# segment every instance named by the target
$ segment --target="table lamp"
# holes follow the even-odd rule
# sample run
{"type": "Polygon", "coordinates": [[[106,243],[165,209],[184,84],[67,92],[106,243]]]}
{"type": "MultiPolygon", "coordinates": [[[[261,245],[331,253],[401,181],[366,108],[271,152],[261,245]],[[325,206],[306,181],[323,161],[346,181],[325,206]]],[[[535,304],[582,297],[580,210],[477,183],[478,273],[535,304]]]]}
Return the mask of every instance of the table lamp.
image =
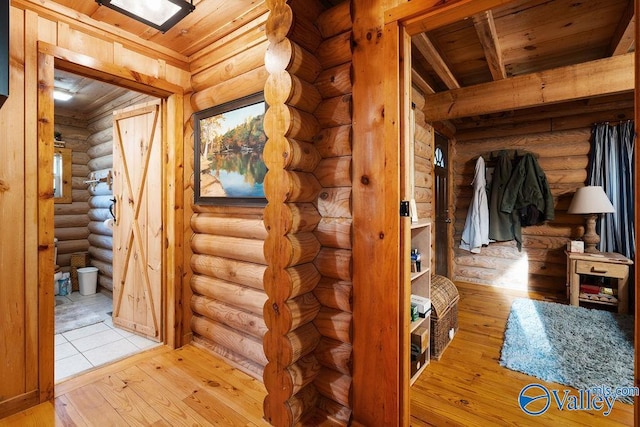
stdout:
{"type": "Polygon", "coordinates": [[[595,229],[596,221],[599,214],[606,213],[615,213],[614,208],[606,194],[601,186],[584,186],[586,187],[578,188],[572,200],[567,212],[570,214],[581,214],[585,215],[586,221],[586,230],[583,238],[586,253],[596,253],[600,251],[595,247],[600,243],[600,238],[595,229]]]}

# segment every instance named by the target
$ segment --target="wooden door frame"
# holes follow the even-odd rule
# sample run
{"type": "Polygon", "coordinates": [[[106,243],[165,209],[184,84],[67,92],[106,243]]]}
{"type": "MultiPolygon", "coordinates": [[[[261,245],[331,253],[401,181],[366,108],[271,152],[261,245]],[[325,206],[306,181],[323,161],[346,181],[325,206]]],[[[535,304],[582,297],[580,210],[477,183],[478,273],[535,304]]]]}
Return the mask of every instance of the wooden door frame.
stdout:
{"type": "MultiPolygon", "coordinates": [[[[444,4],[435,0],[421,2],[407,2],[384,11],[384,30],[383,45],[385,69],[383,101],[384,107],[384,133],[385,147],[399,147],[398,141],[406,138],[409,127],[409,116],[411,84],[410,55],[410,38],[417,33],[443,26],[511,1],[512,0],[453,0],[444,4]]],[[[400,264],[400,258],[386,260],[385,274],[380,274],[380,278],[389,282],[398,281],[397,310],[388,310],[400,316],[394,326],[395,337],[388,336],[386,341],[378,344],[386,346],[387,354],[386,362],[393,361],[398,370],[394,377],[385,379],[390,385],[384,392],[387,406],[381,405],[380,409],[367,405],[360,405],[359,402],[376,401],[382,391],[376,387],[366,387],[358,392],[354,404],[355,421],[378,419],[388,419],[389,414],[385,410],[397,413],[393,425],[406,426],[410,425],[410,414],[409,371],[407,367],[409,342],[407,320],[407,296],[409,292],[406,288],[405,271],[400,264]]],[[[399,185],[397,189],[390,188],[385,200],[379,202],[386,204],[394,204],[396,208],[401,196],[399,185]]],[[[399,152],[397,162],[393,164],[394,156],[389,156],[386,160],[386,169],[400,168],[399,152]]],[[[363,327],[376,328],[371,319],[363,327]]],[[[356,346],[354,339],[354,352],[367,351],[356,346]]],[[[367,342],[369,348],[377,346],[377,343],[367,342]]],[[[379,328],[390,328],[388,323],[379,328]]],[[[399,238],[398,245],[406,239],[399,238]]],[[[354,84],[354,99],[357,91],[354,84]]],[[[354,269],[354,282],[357,280],[354,269]]]]}
{"type": "MultiPolygon", "coordinates": [[[[395,56],[387,56],[384,60],[397,65],[397,70],[402,70],[405,50],[402,40],[421,32],[441,27],[481,12],[511,2],[511,0],[452,0],[446,3],[435,0],[420,2],[406,2],[385,11],[385,35],[393,35],[393,40],[385,40],[385,44],[397,44],[395,56]]],[[[389,80],[385,86],[384,99],[385,107],[400,104],[407,95],[407,79],[403,79],[401,73],[391,73],[385,76],[389,80]]],[[[640,386],[640,361],[638,355],[640,351],[640,318],[640,295],[637,285],[640,281],[640,268],[635,268],[635,308],[636,312],[635,323],[635,345],[634,386],[640,386]]],[[[407,128],[401,109],[385,108],[385,123],[399,123],[400,130],[390,126],[393,131],[385,134],[387,144],[397,141],[403,129],[407,128]]],[[[410,414],[405,411],[409,406],[410,395],[402,390],[408,390],[408,378],[400,373],[402,387],[399,395],[399,425],[409,425],[410,414]]],[[[635,75],[635,123],[640,123],[640,73],[636,66],[635,75]]],[[[640,401],[637,396],[634,401],[634,426],[640,426],[640,401]]],[[[635,30],[636,46],[640,46],[640,20],[636,19],[635,30]]],[[[640,210],[636,209],[634,221],[637,230],[640,220],[640,210]]],[[[636,171],[640,170],[640,157],[635,155],[634,166],[636,171]]],[[[636,64],[640,63],[640,49],[635,49],[636,64]]],[[[636,173],[635,178],[636,188],[640,188],[640,174],[636,173]]],[[[640,5],[635,1],[635,16],[640,12],[640,5]]],[[[640,246],[640,233],[636,233],[636,247],[640,246]]],[[[399,359],[398,366],[402,367],[403,362],[399,359]]],[[[394,53],[388,48],[386,53],[394,53]]],[[[397,331],[402,335],[404,330],[397,331]]]]}
{"type": "Polygon", "coordinates": [[[53,95],[55,68],[60,69],[150,95],[162,99],[162,116],[164,124],[162,132],[163,184],[162,190],[164,235],[165,245],[163,258],[162,311],[164,344],[174,348],[183,345],[182,325],[184,305],[182,301],[184,260],[183,244],[184,236],[184,178],[183,174],[184,144],[183,138],[184,108],[184,89],[164,79],[146,75],[72,51],[39,41],[37,64],[38,91],[37,98],[37,157],[37,184],[38,202],[37,225],[38,255],[38,311],[37,315],[38,355],[38,374],[40,401],[51,400],[54,396],[54,296],[52,291],[54,240],[54,212],[52,179],[46,171],[50,170],[53,157],[54,112],[53,95]]]}

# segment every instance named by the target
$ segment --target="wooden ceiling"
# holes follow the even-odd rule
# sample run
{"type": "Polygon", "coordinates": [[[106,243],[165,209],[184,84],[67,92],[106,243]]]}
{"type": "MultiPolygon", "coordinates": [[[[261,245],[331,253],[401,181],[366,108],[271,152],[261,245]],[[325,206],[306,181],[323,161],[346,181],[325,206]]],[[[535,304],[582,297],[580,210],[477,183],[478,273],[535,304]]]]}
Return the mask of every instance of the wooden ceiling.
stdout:
{"type": "MultiPolygon", "coordinates": [[[[459,22],[413,36],[413,83],[427,95],[471,86],[624,54],[634,50],[634,25],[633,0],[515,0],[490,11],[470,17],[459,22]]],[[[165,34],[98,4],[93,0],[54,0],[49,7],[59,7],[68,14],[78,12],[102,23],[118,27],[118,31],[124,31],[188,57],[252,19],[267,13],[265,0],[194,0],[195,10],[165,34]]],[[[328,7],[342,0],[320,0],[328,7]]]]}
{"type": "Polygon", "coordinates": [[[412,36],[413,83],[427,95],[478,85],[533,73],[540,73],[546,71],[625,54],[634,51],[634,0],[517,0],[483,13],[443,27],[412,36]]]}
{"type": "Polygon", "coordinates": [[[412,54],[415,68],[428,86],[425,91],[437,92],[565,66],[627,53],[633,50],[634,27],[633,0],[518,0],[485,13],[479,14],[448,26],[414,36],[412,54]]]}
{"type": "Polygon", "coordinates": [[[188,57],[196,52],[255,18],[267,12],[265,1],[261,0],[193,0],[195,11],[187,16],[164,34],[159,31],[104,6],[100,6],[95,0],[57,0],[53,2],[85,15],[93,19],[116,27],[121,30],[170,49],[188,57]]]}

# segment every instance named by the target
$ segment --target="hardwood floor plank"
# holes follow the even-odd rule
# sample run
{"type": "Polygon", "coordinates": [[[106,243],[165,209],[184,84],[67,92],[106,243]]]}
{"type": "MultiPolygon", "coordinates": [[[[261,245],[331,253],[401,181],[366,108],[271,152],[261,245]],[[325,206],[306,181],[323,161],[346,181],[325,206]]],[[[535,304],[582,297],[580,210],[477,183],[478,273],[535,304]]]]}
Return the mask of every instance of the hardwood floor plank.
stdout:
{"type": "Polygon", "coordinates": [[[92,383],[99,380],[106,375],[122,370],[125,367],[134,366],[142,360],[145,360],[156,355],[171,352],[172,348],[165,346],[159,346],[131,356],[118,362],[100,367],[84,373],[80,375],[61,382],[55,385],[55,397],[65,395],[71,391],[92,383]]]}
{"type": "Polygon", "coordinates": [[[168,389],[164,387],[149,375],[136,366],[128,368],[115,374],[117,378],[128,386],[146,402],[155,408],[162,417],[164,421],[171,425],[212,425],[210,421],[190,408],[178,397],[174,394],[171,388],[168,389]]]}
{"type": "Polygon", "coordinates": [[[199,347],[188,345],[175,351],[166,347],[160,347],[94,370],[56,385],[55,406],[48,402],[0,420],[0,426],[70,426],[89,427],[106,425],[121,426],[223,426],[228,427],[243,426],[260,427],[268,425],[262,417],[262,403],[267,393],[263,384],[226,363],[220,358],[199,347]]]}
{"type": "MultiPolygon", "coordinates": [[[[262,418],[262,403],[267,392],[260,382],[225,363],[222,359],[195,345],[188,345],[178,350],[161,347],[96,370],[56,385],[55,406],[48,402],[1,420],[0,426],[114,426],[142,425],[165,426],[195,425],[202,426],[268,426],[262,418]]],[[[438,362],[433,360],[411,389],[411,426],[520,426],[542,425],[582,426],[586,425],[633,426],[633,406],[616,402],[610,416],[604,417],[600,411],[563,411],[553,407],[539,417],[529,417],[518,406],[518,396],[523,387],[531,383],[540,383],[551,389],[565,390],[565,386],[541,381],[533,377],[501,367],[499,361],[506,322],[512,302],[516,297],[546,298],[544,294],[492,288],[480,285],[457,283],[460,294],[459,308],[459,331],[438,362]]]]}
{"type": "Polygon", "coordinates": [[[95,383],[98,390],[101,394],[110,404],[119,413],[129,426],[141,426],[139,427],[153,425],[163,419],[154,409],[129,387],[127,383],[118,378],[117,375],[110,375],[95,383]]]}
{"type": "Polygon", "coordinates": [[[123,426],[127,425],[125,421],[120,415],[115,408],[110,405],[108,401],[103,398],[95,384],[88,384],[90,385],[72,391],[66,395],[75,408],[77,408],[80,417],[90,425],[95,425],[98,421],[104,425],[123,426]]]}
{"type": "MultiPolygon", "coordinates": [[[[208,350],[203,350],[195,346],[187,346],[182,349],[182,354],[187,356],[188,365],[194,368],[202,369],[210,374],[223,379],[227,381],[243,392],[244,395],[250,396],[257,401],[261,406],[267,392],[265,386],[259,381],[230,366],[220,358],[214,355],[208,354],[208,350]]],[[[176,355],[172,354],[166,357],[173,357],[176,355]]]]}
{"type": "MultiPolygon", "coordinates": [[[[226,407],[230,408],[250,421],[259,425],[266,425],[263,418],[262,402],[266,393],[264,386],[257,381],[243,374],[237,377],[233,374],[240,371],[230,367],[220,360],[215,364],[210,363],[217,358],[192,347],[187,347],[180,351],[154,358],[153,365],[148,363],[142,364],[141,368],[148,371],[163,369],[168,380],[175,381],[173,386],[186,387],[185,393],[196,387],[201,391],[206,393],[226,407]]],[[[194,400],[192,392],[184,399],[192,399],[191,403],[196,404],[198,399],[206,399],[207,395],[194,400]]]]}
{"type": "Polygon", "coordinates": [[[63,426],[74,425],[72,424],[66,424],[63,419],[59,418],[56,414],[56,410],[51,402],[43,403],[0,420],[0,426],[5,427],[30,427],[53,426],[63,426]]]}
{"type": "Polygon", "coordinates": [[[54,403],[57,416],[61,419],[64,426],[87,427],[91,427],[82,417],[73,404],[69,400],[66,396],[61,396],[55,399],[54,403]]]}
{"type": "Polygon", "coordinates": [[[542,381],[534,377],[501,367],[499,361],[506,323],[512,302],[517,298],[525,297],[558,302],[556,296],[550,296],[535,292],[528,292],[464,283],[456,283],[460,296],[458,307],[459,330],[439,361],[433,360],[411,389],[411,404],[412,426],[419,426],[553,425],[574,426],[594,425],[623,426],[633,425],[633,406],[616,402],[610,415],[605,417],[601,411],[559,410],[554,404],[543,414],[537,417],[528,416],[519,408],[518,397],[523,387],[532,383],[539,383],[550,389],[564,390],[571,388],[561,385],[542,381]]]}
{"type": "MultiPolygon", "coordinates": [[[[173,365],[173,361],[169,361],[164,358],[156,358],[152,361],[145,362],[139,365],[140,369],[150,375],[161,371],[161,375],[157,377],[165,387],[170,385],[182,402],[201,415],[210,420],[211,424],[224,426],[231,425],[247,425],[250,421],[234,409],[227,406],[228,398],[223,394],[221,398],[219,389],[227,387],[213,379],[201,377],[195,377],[178,366],[173,365]]],[[[230,399],[237,401],[245,398],[238,394],[230,399]]],[[[248,403],[243,400],[243,404],[248,403]]]]}

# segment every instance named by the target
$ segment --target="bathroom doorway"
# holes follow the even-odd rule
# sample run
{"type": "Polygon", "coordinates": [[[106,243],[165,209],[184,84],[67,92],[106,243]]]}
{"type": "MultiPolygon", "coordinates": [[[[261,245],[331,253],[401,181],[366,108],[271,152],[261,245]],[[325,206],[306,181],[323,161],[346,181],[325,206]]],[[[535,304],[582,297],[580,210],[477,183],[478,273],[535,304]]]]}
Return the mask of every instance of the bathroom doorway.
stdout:
{"type": "Polygon", "coordinates": [[[162,134],[159,117],[161,101],[154,97],[62,70],[56,70],[54,78],[54,124],[55,150],[68,152],[70,157],[57,168],[54,161],[54,172],[66,172],[66,179],[54,180],[54,193],[55,197],[54,218],[56,280],[54,284],[55,302],[55,329],[54,334],[55,382],[61,381],[93,368],[156,346],[161,342],[160,314],[162,260],[161,243],[148,244],[148,230],[153,229],[152,235],[159,236],[157,224],[162,218],[149,222],[139,217],[150,211],[146,205],[141,209],[136,206],[152,199],[155,206],[161,206],[161,183],[162,165],[159,158],[162,134]],[[127,295],[147,306],[117,303],[127,295]],[[137,259],[143,259],[153,263],[153,267],[143,272],[137,259]],[[132,286],[132,291],[114,286],[114,282],[132,286]],[[134,210],[129,211],[130,204],[122,201],[136,201],[134,210]],[[57,191],[63,182],[69,185],[62,191],[57,191]],[[150,254],[147,248],[159,248],[150,254]],[[127,230],[120,233],[122,223],[127,230]],[[154,291],[148,298],[147,291],[154,291]]]}
{"type": "MultiPolygon", "coordinates": [[[[28,104],[37,110],[37,119],[30,130],[30,136],[37,140],[37,151],[27,167],[35,172],[32,198],[37,199],[37,208],[34,212],[34,226],[37,231],[32,240],[37,249],[37,259],[31,261],[37,268],[38,282],[37,291],[37,315],[34,322],[36,349],[38,387],[51,396],[55,396],[55,379],[54,372],[55,360],[54,320],[55,298],[53,290],[54,264],[54,212],[52,166],[54,155],[54,107],[53,96],[56,70],[64,71],[155,97],[161,100],[161,116],[166,124],[161,136],[162,154],[162,178],[160,206],[155,206],[155,214],[162,218],[162,262],[159,328],[159,342],[173,349],[189,341],[188,307],[182,302],[189,297],[188,283],[184,286],[183,257],[188,253],[183,247],[185,236],[183,224],[185,215],[184,200],[184,102],[184,88],[172,81],[109,62],[102,61],[74,51],[40,42],[38,46],[37,65],[37,84],[29,87],[27,93],[35,93],[28,104]]],[[[172,68],[176,76],[187,76],[185,71],[172,68]]],[[[144,67],[152,72],[154,67],[144,67]]]]}

